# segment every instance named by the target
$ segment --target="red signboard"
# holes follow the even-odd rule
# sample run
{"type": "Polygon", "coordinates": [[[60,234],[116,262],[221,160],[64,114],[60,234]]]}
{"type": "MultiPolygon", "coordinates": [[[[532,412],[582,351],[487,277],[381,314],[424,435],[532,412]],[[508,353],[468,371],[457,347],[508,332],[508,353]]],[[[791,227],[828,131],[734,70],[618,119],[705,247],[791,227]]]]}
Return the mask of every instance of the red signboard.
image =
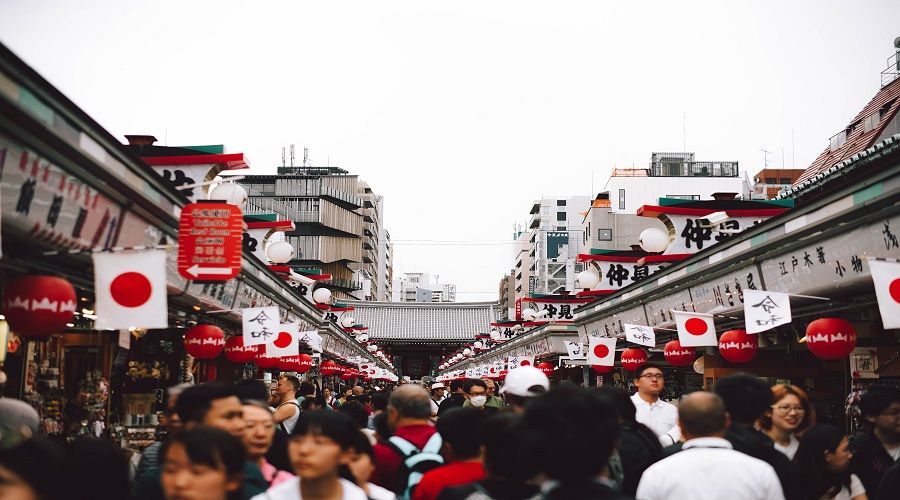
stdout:
{"type": "Polygon", "coordinates": [[[182,210],[179,225],[179,237],[178,270],[180,275],[188,279],[200,281],[225,281],[235,277],[240,273],[243,234],[242,223],[242,213],[237,206],[219,202],[203,203],[187,204],[182,210]]]}

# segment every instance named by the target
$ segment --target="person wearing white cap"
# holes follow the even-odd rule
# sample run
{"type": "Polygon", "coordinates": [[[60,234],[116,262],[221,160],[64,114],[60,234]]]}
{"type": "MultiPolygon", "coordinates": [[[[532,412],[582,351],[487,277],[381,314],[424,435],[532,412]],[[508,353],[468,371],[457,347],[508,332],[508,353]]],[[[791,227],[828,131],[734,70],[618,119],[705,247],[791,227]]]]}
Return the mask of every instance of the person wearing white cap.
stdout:
{"type": "Polygon", "coordinates": [[[504,395],[507,402],[515,413],[523,413],[527,404],[531,399],[549,391],[549,380],[545,374],[540,370],[532,366],[522,366],[509,371],[506,377],[504,386],[500,389],[500,393],[504,395]]]}
{"type": "Polygon", "coordinates": [[[440,404],[445,398],[445,388],[444,384],[440,382],[436,382],[431,385],[431,398],[430,396],[431,404],[431,419],[436,420],[440,404]]]}

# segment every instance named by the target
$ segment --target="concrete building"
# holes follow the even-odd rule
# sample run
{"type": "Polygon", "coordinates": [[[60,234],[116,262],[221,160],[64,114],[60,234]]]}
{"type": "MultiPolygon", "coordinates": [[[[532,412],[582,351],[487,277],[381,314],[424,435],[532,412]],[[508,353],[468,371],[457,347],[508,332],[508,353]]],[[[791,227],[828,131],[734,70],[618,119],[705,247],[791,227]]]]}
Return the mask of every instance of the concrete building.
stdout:
{"type": "MultiPolygon", "coordinates": [[[[351,295],[360,300],[382,300],[388,292],[379,280],[380,258],[386,262],[386,256],[379,256],[380,249],[379,238],[382,232],[383,197],[376,195],[365,181],[358,181],[357,194],[362,202],[362,207],[358,210],[362,216],[363,221],[361,228],[360,238],[362,246],[362,261],[349,266],[354,272],[354,279],[362,284],[362,289],[351,293],[351,295]]],[[[383,248],[387,252],[387,243],[383,248]]]]}
{"type": "MultiPolygon", "coordinates": [[[[543,294],[554,294],[566,290],[573,291],[575,277],[582,269],[582,265],[576,262],[577,255],[585,249],[583,218],[581,212],[591,207],[591,199],[587,196],[575,196],[573,197],[549,197],[536,200],[531,207],[528,231],[517,236],[517,241],[524,236],[527,240],[527,258],[519,252],[516,258],[517,265],[520,257],[523,262],[530,260],[529,275],[527,286],[516,286],[518,298],[532,293],[543,294]]],[[[517,281],[519,269],[517,268],[517,281]]]]}
{"type": "Polygon", "coordinates": [[[500,319],[507,320],[514,318],[515,313],[516,283],[514,270],[502,278],[499,283],[498,292],[500,308],[499,311],[500,319]]]}
{"type": "Polygon", "coordinates": [[[514,265],[511,271],[514,282],[514,292],[513,303],[516,297],[521,297],[529,293],[529,284],[531,289],[535,288],[532,278],[533,263],[535,252],[533,247],[535,234],[534,230],[529,230],[524,231],[520,230],[514,234],[514,241],[512,258],[514,265]]]}
{"type": "Polygon", "coordinates": [[[431,273],[405,273],[393,282],[391,297],[391,302],[420,302],[447,303],[456,301],[456,284],[443,284],[438,282],[438,276],[435,275],[433,280],[431,273]]]}
{"type": "Polygon", "coordinates": [[[777,194],[783,189],[787,189],[798,180],[803,173],[805,169],[790,169],[764,168],[753,176],[752,193],[752,197],[756,199],[774,199],[777,194]]]}
{"type": "MultiPolygon", "coordinates": [[[[391,301],[392,297],[393,271],[393,246],[390,238],[390,233],[382,226],[377,240],[378,246],[376,276],[377,286],[380,292],[380,296],[375,299],[384,302],[391,301]]],[[[383,210],[383,199],[379,206],[379,210],[383,210]]],[[[379,212],[380,214],[379,219],[383,220],[383,212],[379,212]]]]}
{"type": "Polygon", "coordinates": [[[632,250],[634,246],[638,244],[640,233],[646,229],[653,227],[666,230],[665,226],[659,219],[648,217],[641,217],[634,214],[618,213],[612,210],[608,192],[598,194],[596,199],[592,203],[584,219],[584,243],[587,249],[624,250],[632,250]]]}
{"type": "Polygon", "coordinates": [[[604,189],[609,193],[611,204],[611,212],[635,214],[638,208],[647,204],[655,204],[658,197],[706,200],[712,200],[712,193],[723,192],[737,193],[745,198],[750,198],[750,187],[749,180],[739,174],[738,161],[697,161],[693,152],[662,153],[656,152],[651,155],[650,168],[614,169],[604,189]]]}

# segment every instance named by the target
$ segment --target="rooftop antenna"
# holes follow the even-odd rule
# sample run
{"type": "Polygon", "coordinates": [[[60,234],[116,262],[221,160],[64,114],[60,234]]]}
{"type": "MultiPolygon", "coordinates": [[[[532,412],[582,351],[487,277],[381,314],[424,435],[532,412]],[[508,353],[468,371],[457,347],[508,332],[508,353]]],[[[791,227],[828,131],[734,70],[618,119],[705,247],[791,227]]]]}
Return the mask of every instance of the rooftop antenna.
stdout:
{"type": "Polygon", "coordinates": [[[308,147],[304,147],[304,153],[303,162],[303,166],[306,167],[308,166],[309,157],[308,156],[308,147]]]}
{"type": "Polygon", "coordinates": [[[764,160],[764,168],[768,168],[769,161],[768,159],[768,155],[774,154],[773,153],[764,149],[760,149],[761,152],[763,152],[764,160]]]}
{"type": "Polygon", "coordinates": [[[286,167],[286,148],[284,147],[282,147],[282,167],[286,167]]]}
{"type": "Polygon", "coordinates": [[[291,167],[295,167],[295,145],[291,143],[290,148],[290,155],[291,167]]]}

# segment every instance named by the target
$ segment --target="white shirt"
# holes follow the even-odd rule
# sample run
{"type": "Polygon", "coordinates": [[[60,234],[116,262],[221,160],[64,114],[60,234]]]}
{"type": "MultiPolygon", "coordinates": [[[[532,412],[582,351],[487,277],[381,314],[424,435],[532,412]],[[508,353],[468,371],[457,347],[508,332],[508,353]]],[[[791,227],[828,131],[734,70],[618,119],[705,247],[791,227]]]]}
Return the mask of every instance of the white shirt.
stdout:
{"type": "MultiPolygon", "coordinates": [[[[251,500],[302,500],[300,489],[300,477],[295,477],[270,488],[265,492],[252,497],[251,500]]],[[[358,486],[342,478],[339,478],[342,489],[342,500],[368,500],[366,493],[358,486]]]]}
{"type": "Polygon", "coordinates": [[[284,426],[288,434],[291,433],[296,424],[299,419],[300,413],[300,409],[299,404],[294,401],[288,401],[290,402],[283,403],[278,406],[278,409],[286,405],[290,406],[294,411],[293,415],[281,422],[284,426]]]}
{"type": "Polygon", "coordinates": [[[636,420],[650,428],[659,438],[660,443],[665,447],[678,442],[681,437],[681,431],[677,424],[678,420],[677,415],[678,415],[677,408],[673,405],[660,399],[653,403],[649,403],[642,398],[639,393],[635,393],[631,399],[636,408],[636,420]]]}
{"type": "Polygon", "coordinates": [[[371,500],[397,500],[397,497],[395,493],[380,486],[371,483],[367,483],[366,486],[371,500]]]}
{"type": "Polygon", "coordinates": [[[832,500],[850,500],[855,497],[866,493],[865,489],[859,478],[855,474],[851,474],[850,490],[844,485],[841,490],[832,500]]]}
{"type": "Polygon", "coordinates": [[[790,434],[790,443],[786,446],[782,446],[780,443],[776,442],[774,444],[775,449],[781,452],[786,455],[792,461],[799,447],[799,440],[792,434],[790,434]]]}
{"type": "Polygon", "coordinates": [[[637,500],[678,500],[682,499],[701,500],[707,499],[712,500],[724,499],[733,500],[784,500],[783,492],[778,478],[773,468],[765,462],[733,450],[731,443],[724,439],[715,437],[688,439],[681,451],[650,466],[643,474],[636,493],[637,500]]]}

